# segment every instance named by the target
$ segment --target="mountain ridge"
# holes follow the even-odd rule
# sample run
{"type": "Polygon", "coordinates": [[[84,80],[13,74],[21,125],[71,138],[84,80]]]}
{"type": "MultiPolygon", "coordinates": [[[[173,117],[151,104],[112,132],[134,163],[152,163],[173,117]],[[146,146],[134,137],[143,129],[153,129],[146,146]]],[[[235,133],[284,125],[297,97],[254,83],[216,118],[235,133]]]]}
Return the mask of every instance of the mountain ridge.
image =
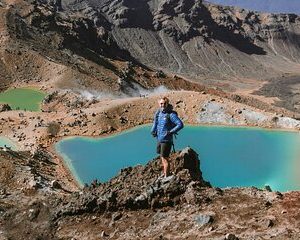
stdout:
{"type": "MultiPolygon", "coordinates": [[[[256,92],[268,81],[271,85],[276,79],[300,75],[299,65],[300,53],[299,45],[300,19],[296,14],[260,14],[250,11],[232,7],[223,7],[201,1],[182,0],[142,1],[116,1],[110,0],[94,1],[82,0],[80,1],[47,1],[25,2],[7,10],[7,26],[10,30],[10,37],[27,46],[31,46],[48,64],[48,58],[65,68],[68,74],[57,76],[59,87],[66,86],[89,89],[106,89],[110,92],[124,91],[118,84],[123,81],[135,91],[134,84],[140,84],[144,88],[155,86],[164,81],[152,79],[148,73],[142,72],[135,74],[126,71],[126,62],[132,62],[135,66],[135,72],[139,68],[145,71],[163,71],[168,75],[179,76],[201,84],[221,88],[228,91],[244,91],[262,93],[267,91],[256,92]]],[[[287,97],[298,101],[297,94],[285,95],[282,101],[287,97]]],[[[285,93],[299,81],[293,81],[291,86],[287,84],[285,93]]],[[[285,104],[289,109],[298,111],[295,107],[285,104]]],[[[27,75],[21,74],[22,79],[27,75]]],[[[170,85],[174,80],[170,79],[170,85]]],[[[184,88],[184,82],[180,85],[184,88]]]]}
{"type": "MultiPolygon", "coordinates": [[[[124,52],[125,58],[134,59],[143,64],[156,68],[161,68],[176,74],[182,74],[196,79],[199,75],[203,78],[207,77],[226,78],[226,74],[231,77],[261,78],[271,69],[278,75],[279,70],[268,65],[266,57],[271,58],[275,55],[277,61],[285,62],[289,60],[293,64],[298,64],[299,59],[298,50],[298,43],[299,37],[291,31],[296,30],[299,19],[296,15],[258,15],[250,11],[227,8],[222,8],[199,1],[160,1],[156,8],[151,11],[148,1],[142,1],[140,5],[133,0],[130,5],[125,1],[121,2],[113,1],[100,1],[96,4],[92,1],[80,1],[75,3],[62,0],[62,8],[82,14],[94,24],[96,29],[101,32],[100,41],[111,41],[109,50],[114,54],[113,50],[118,46],[115,52],[124,52]],[[284,52],[280,52],[283,36],[291,48],[284,52]],[[145,20],[136,21],[139,17],[139,12],[147,13],[145,20]],[[239,63],[241,59],[234,59],[240,55],[244,58],[243,65],[239,63]],[[80,11],[80,6],[86,8],[80,11]],[[201,61],[206,58],[207,63],[201,61]],[[253,67],[249,67],[250,61],[253,67]],[[85,10],[88,6],[89,11],[85,10]],[[114,47],[111,43],[115,42],[114,47]]],[[[273,75],[269,72],[270,78],[273,75]]]]}
{"type": "Polygon", "coordinates": [[[236,6],[247,9],[252,10],[263,12],[276,13],[289,13],[300,14],[300,5],[299,1],[295,0],[283,1],[285,0],[262,0],[264,1],[256,0],[209,0],[208,2],[214,3],[216,4],[232,6],[236,6]]]}

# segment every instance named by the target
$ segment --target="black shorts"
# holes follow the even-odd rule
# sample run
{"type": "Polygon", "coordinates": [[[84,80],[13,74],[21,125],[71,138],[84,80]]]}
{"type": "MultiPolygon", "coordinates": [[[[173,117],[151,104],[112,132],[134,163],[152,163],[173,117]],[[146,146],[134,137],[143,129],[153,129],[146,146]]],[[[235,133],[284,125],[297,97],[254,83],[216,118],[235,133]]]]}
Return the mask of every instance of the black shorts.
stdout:
{"type": "Polygon", "coordinates": [[[157,147],[157,153],[160,154],[161,157],[169,157],[171,151],[172,143],[170,142],[161,142],[163,143],[158,142],[157,147]]]}

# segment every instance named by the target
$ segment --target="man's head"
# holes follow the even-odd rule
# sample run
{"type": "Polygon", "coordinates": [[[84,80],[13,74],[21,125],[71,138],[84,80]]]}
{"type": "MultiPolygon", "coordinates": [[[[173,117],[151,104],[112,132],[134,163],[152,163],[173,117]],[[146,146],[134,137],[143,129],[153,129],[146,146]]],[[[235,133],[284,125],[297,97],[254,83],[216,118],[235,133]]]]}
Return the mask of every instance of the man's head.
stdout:
{"type": "Polygon", "coordinates": [[[159,101],[160,108],[163,110],[166,109],[169,104],[169,99],[166,97],[162,97],[159,101]]]}

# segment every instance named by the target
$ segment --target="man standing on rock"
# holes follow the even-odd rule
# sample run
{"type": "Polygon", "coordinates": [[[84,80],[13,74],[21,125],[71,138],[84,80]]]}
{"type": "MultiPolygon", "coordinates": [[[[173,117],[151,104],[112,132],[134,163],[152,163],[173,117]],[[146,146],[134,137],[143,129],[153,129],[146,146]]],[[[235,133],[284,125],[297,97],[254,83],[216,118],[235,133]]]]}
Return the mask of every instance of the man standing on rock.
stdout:
{"type": "Polygon", "coordinates": [[[166,97],[164,97],[159,100],[159,106],[160,106],[159,110],[155,113],[153,127],[152,125],[151,134],[156,137],[158,142],[157,145],[157,152],[161,157],[163,169],[163,173],[165,177],[169,176],[170,172],[169,163],[169,157],[172,145],[173,145],[173,135],[183,128],[183,124],[175,111],[173,111],[173,106],[169,103],[169,99],[166,97]]]}

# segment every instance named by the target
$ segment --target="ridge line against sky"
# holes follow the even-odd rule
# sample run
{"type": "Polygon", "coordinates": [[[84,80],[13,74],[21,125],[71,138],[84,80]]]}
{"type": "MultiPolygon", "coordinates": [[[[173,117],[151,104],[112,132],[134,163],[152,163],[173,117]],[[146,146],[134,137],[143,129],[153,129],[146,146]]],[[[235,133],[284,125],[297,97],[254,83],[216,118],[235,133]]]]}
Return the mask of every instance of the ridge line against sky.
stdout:
{"type": "Polygon", "coordinates": [[[236,6],[250,10],[260,11],[260,12],[281,13],[289,13],[300,14],[300,0],[207,0],[207,2],[215,3],[217,4],[229,6],[236,6]]]}

